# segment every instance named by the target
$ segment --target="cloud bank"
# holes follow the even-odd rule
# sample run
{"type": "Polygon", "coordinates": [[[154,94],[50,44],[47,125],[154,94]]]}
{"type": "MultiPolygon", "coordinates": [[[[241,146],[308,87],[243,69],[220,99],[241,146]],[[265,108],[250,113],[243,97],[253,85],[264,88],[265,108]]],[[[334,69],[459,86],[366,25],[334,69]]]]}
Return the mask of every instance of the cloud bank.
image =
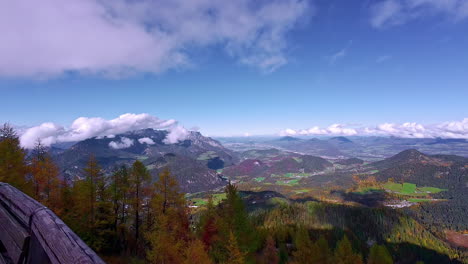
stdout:
{"type": "Polygon", "coordinates": [[[116,78],[139,72],[150,73],[159,73],[169,69],[191,66],[190,50],[215,45],[221,47],[230,56],[241,63],[256,67],[265,72],[273,71],[287,62],[287,33],[292,30],[299,21],[312,14],[312,9],[306,0],[243,0],[229,1],[207,0],[141,0],[137,1],[119,0],[108,1],[92,0],[37,0],[0,0],[0,35],[2,40],[0,44],[0,76],[48,78],[68,72],[78,72],[82,74],[97,74],[116,78]],[[19,57],[28,59],[18,60],[19,57]]]}
{"type": "Polygon", "coordinates": [[[122,138],[121,136],[120,141],[112,141],[109,143],[109,147],[113,149],[123,149],[128,148],[134,145],[134,140],[129,138],[123,137],[122,138]]]}
{"type": "Polygon", "coordinates": [[[463,120],[459,121],[445,122],[437,124],[425,125],[417,123],[411,123],[409,122],[401,124],[391,123],[385,123],[372,127],[352,127],[341,124],[334,124],[326,128],[321,128],[317,126],[307,129],[293,130],[295,129],[286,129],[280,132],[280,135],[285,136],[310,135],[334,135],[355,136],[353,135],[366,136],[374,135],[381,136],[392,136],[406,138],[461,138],[468,139],[468,118],[464,118],[463,120]]]}
{"type": "Polygon", "coordinates": [[[152,139],[148,137],[146,137],[138,139],[138,142],[141,144],[145,144],[152,145],[156,143],[152,140],[152,139]]]}
{"type": "Polygon", "coordinates": [[[428,16],[441,15],[455,22],[468,18],[468,1],[464,0],[385,0],[375,3],[370,7],[371,15],[370,22],[373,27],[378,28],[382,28],[400,25],[419,18],[428,16]]]}
{"type": "MultiPolygon", "coordinates": [[[[106,137],[111,138],[115,135],[131,131],[149,128],[155,129],[168,130],[169,132],[164,142],[168,144],[173,144],[185,139],[189,133],[186,129],[181,126],[174,120],[163,120],[148,114],[134,114],[128,113],[122,115],[117,118],[109,120],[97,117],[90,118],[86,117],[82,117],[78,118],[72,123],[70,127],[66,127],[53,123],[44,123],[38,126],[32,127],[21,132],[20,140],[22,147],[29,148],[33,148],[39,138],[44,145],[49,146],[54,143],[79,141],[95,137],[106,137]]],[[[117,141],[114,146],[119,146],[117,141]]],[[[123,140],[119,143],[125,143],[123,140]]]]}

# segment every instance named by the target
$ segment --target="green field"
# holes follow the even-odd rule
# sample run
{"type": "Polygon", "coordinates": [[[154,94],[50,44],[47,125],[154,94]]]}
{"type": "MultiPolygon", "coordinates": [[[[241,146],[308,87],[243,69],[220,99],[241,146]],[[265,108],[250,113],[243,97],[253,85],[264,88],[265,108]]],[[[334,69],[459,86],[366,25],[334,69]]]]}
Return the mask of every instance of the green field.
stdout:
{"type": "Polygon", "coordinates": [[[428,193],[438,193],[446,190],[444,189],[442,189],[434,187],[423,187],[419,188],[420,191],[428,193]]]}
{"type": "Polygon", "coordinates": [[[290,178],[304,177],[308,177],[312,175],[309,173],[286,173],[282,175],[276,174],[271,174],[271,177],[275,177],[290,178]]]}
{"type": "Polygon", "coordinates": [[[416,184],[410,183],[404,183],[402,184],[398,183],[388,182],[384,185],[384,189],[385,189],[398,194],[412,196],[425,196],[429,194],[438,193],[447,190],[434,187],[417,187],[416,184]]]}
{"type": "Polygon", "coordinates": [[[259,177],[252,179],[257,182],[261,182],[265,180],[265,177],[259,177]]]}
{"type": "Polygon", "coordinates": [[[407,200],[410,202],[416,202],[414,203],[423,202],[428,202],[432,201],[432,199],[416,198],[411,198],[407,200]]]}
{"type": "Polygon", "coordinates": [[[278,185],[282,185],[293,186],[298,184],[299,180],[300,179],[294,179],[290,180],[280,180],[276,181],[277,186],[278,185]]]}
{"type": "MultiPolygon", "coordinates": [[[[226,193],[219,193],[217,194],[213,194],[212,197],[214,206],[215,205],[219,204],[222,200],[226,198],[226,193]]],[[[207,204],[208,202],[208,198],[192,198],[191,201],[197,206],[203,206],[207,204]]]]}

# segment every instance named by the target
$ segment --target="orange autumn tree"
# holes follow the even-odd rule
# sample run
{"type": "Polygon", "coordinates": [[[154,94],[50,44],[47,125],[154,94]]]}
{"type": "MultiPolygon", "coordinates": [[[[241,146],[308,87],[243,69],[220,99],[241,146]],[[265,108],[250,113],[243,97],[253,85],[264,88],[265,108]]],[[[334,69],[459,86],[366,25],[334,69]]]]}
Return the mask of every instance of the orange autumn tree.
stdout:
{"type": "Polygon", "coordinates": [[[35,199],[47,206],[58,214],[61,209],[60,198],[61,198],[59,174],[59,170],[46,150],[46,148],[42,145],[40,140],[38,140],[33,151],[30,167],[31,177],[33,188],[33,192],[35,199]]]}
{"type": "MultiPolygon", "coordinates": [[[[185,259],[184,254],[192,255],[194,250],[189,250],[185,252],[190,240],[189,217],[184,194],[180,191],[179,186],[175,178],[170,173],[167,169],[159,174],[159,178],[154,187],[154,194],[151,203],[155,221],[151,229],[147,234],[148,240],[150,244],[150,248],[147,253],[148,260],[152,263],[184,263],[185,259]]],[[[200,247],[200,243],[195,243],[190,247],[200,247]]]]}
{"type": "Polygon", "coordinates": [[[32,194],[32,190],[30,182],[26,178],[27,167],[25,163],[25,151],[21,148],[19,138],[13,128],[9,124],[5,123],[1,129],[0,127],[0,182],[8,183],[26,193],[30,195],[32,194]]]}

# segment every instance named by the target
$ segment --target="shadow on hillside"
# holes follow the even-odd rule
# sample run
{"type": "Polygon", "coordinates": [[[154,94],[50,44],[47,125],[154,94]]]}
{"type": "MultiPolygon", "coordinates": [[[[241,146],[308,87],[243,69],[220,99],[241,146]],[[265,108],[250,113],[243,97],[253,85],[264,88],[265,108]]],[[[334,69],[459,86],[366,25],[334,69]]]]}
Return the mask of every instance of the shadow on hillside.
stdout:
{"type": "Polygon", "coordinates": [[[355,202],[368,207],[378,207],[383,206],[384,203],[388,197],[386,193],[383,191],[372,191],[368,193],[362,194],[359,193],[345,192],[341,190],[340,191],[336,191],[332,194],[337,194],[341,196],[345,201],[351,202],[355,202]]]}
{"type": "Polygon", "coordinates": [[[441,264],[445,263],[456,264],[462,264],[462,262],[457,260],[452,260],[446,255],[440,253],[434,250],[428,249],[423,247],[408,243],[395,243],[387,245],[393,255],[397,255],[398,259],[394,259],[395,263],[408,264],[412,264],[418,261],[422,261],[426,264],[441,264]]]}

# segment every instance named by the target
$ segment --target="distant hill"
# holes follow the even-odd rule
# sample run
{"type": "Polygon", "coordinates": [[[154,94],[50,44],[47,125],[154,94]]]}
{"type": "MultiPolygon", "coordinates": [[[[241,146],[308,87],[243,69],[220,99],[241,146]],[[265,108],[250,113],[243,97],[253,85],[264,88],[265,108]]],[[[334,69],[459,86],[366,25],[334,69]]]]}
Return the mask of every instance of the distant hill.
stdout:
{"type": "Polygon", "coordinates": [[[307,140],[292,138],[294,139],[280,140],[273,140],[265,143],[272,145],[271,146],[294,152],[299,152],[304,154],[308,154],[316,156],[333,157],[339,157],[344,155],[335,145],[331,143],[326,140],[323,140],[315,138],[307,140]]]}
{"type": "Polygon", "coordinates": [[[423,186],[429,186],[454,189],[464,188],[468,187],[468,158],[451,155],[427,155],[414,149],[410,149],[401,152],[389,158],[369,164],[380,171],[376,174],[379,180],[385,181],[391,178],[397,181],[404,181],[414,183],[423,186]]]}
{"type": "Polygon", "coordinates": [[[289,136],[286,136],[279,138],[278,141],[301,141],[301,139],[289,136]]]}
{"type": "Polygon", "coordinates": [[[345,137],[341,136],[337,137],[333,137],[327,140],[330,142],[343,143],[350,143],[354,142],[349,139],[345,137]]]}
{"type": "Polygon", "coordinates": [[[165,131],[149,129],[145,129],[103,138],[93,138],[78,142],[64,151],[58,152],[54,157],[61,169],[63,177],[70,180],[83,176],[83,169],[90,155],[94,155],[104,170],[108,174],[117,166],[125,164],[130,166],[135,160],[141,160],[147,167],[154,177],[165,167],[169,167],[185,191],[198,191],[205,190],[222,185],[222,181],[216,174],[215,170],[238,162],[237,154],[225,148],[217,141],[202,135],[198,132],[191,132],[184,141],[174,144],[165,144],[164,140],[169,132],[165,131]],[[126,145],[121,142],[126,142],[126,145]]]}
{"type": "Polygon", "coordinates": [[[357,158],[348,158],[350,159],[345,159],[337,161],[336,163],[342,165],[356,165],[363,164],[364,162],[364,160],[357,158]]]}

